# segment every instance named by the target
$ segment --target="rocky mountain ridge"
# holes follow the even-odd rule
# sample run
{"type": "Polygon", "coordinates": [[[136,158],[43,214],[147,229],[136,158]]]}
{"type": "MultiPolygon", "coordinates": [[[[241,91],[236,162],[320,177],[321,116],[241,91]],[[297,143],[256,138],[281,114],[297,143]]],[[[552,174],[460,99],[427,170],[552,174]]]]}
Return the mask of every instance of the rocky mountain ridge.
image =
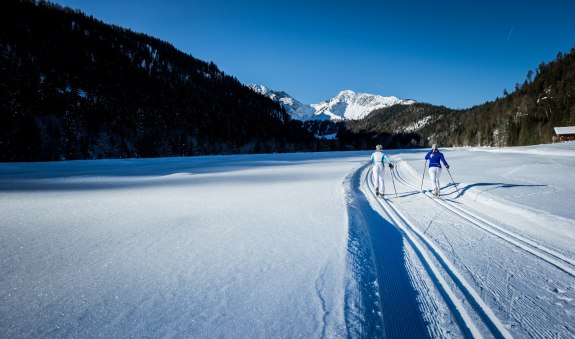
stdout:
{"type": "Polygon", "coordinates": [[[262,85],[250,84],[249,87],[256,92],[266,96],[280,103],[292,118],[303,121],[314,120],[328,120],[332,121],[359,120],[365,117],[370,113],[375,110],[398,105],[410,105],[416,103],[414,100],[403,100],[393,96],[383,96],[374,94],[362,93],[356,93],[350,90],[343,90],[334,97],[317,104],[304,104],[283,91],[278,91],[270,89],[262,85]]]}

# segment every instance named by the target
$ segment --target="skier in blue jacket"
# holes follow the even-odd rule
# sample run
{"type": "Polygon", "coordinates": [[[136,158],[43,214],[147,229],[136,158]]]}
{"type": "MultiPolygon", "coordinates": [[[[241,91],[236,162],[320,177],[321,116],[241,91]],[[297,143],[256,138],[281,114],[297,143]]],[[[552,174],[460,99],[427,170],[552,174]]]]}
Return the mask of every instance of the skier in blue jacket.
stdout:
{"type": "Polygon", "coordinates": [[[389,160],[382,150],[382,145],[376,145],[376,151],[371,155],[372,171],[372,178],[373,182],[376,186],[376,195],[382,197],[384,196],[385,187],[384,184],[384,165],[386,161],[392,169],[394,164],[391,164],[389,160]]]}
{"type": "Polygon", "coordinates": [[[441,175],[441,169],[442,171],[441,162],[449,170],[449,166],[445,159],[443,154],[438,149],[437,144],[433,144],[431,150],[426,154],[425,159],[429,161],[429,169],[428,169],[430,177],[434,186],[433,189],[433,194],[439,197],[440,189],[440,184],[439,179],[441,175]]]}

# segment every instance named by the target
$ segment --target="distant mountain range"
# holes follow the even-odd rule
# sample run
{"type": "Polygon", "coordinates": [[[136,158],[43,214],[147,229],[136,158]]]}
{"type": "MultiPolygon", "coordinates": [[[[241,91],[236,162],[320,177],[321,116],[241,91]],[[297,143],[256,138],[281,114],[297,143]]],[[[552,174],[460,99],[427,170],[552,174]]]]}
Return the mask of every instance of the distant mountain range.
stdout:
{"type": "Polygon", "coordinates": [[[416,103],[414,100],[403,100],[393,96],[384,96],[372,94],[360,93],[356,93],[350,90],[346,90],[342,91],[334,97],[318,104],[304,104],[283,91],[278,91],[270,89],[263,85],[251,84],[247,86],[256,92],[264,95],[281,104],[292,118],[303,121],[314,120],[328,120],[332,121],[355,120],[362,119],[372,112],[376,110],[397,105],[410,105],[416,103]]]}

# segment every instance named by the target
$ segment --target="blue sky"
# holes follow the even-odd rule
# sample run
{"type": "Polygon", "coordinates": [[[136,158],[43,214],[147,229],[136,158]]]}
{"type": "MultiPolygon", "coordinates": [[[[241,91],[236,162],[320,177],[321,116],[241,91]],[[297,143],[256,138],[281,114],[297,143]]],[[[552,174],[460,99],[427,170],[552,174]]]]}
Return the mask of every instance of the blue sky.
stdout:
{"type": "Polygon", "coordinates": [[[525,81],[527,72],[536,69],[541,62],[547,63],[556,58],[558,52],[568,53],[575,45],[575,1],[560,0],[532,1],[483,1],[479,4],[465,1],[331,1],[189,0],[58,0],[53,2],[76,9],[103,21],[150,35],[171,43],[180,50],[204,61],[213,61],[221,70],[246,84],[255,83],[286,92],[302,102],[309,104],[327,100],[343,90],[391,96],[455,108],[468,108],[501,97],[505,88],[512,93],[516,84],[525,81]]]}

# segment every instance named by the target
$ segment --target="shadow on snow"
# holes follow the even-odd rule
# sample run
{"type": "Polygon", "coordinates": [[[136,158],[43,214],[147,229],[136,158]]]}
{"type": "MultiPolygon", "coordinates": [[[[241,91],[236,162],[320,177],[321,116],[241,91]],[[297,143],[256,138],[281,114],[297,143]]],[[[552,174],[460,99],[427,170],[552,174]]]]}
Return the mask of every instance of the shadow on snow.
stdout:
{"type": "MultiPolygon", "coordinates": [[[[524,187],[544,187],[548,185],[532,184],[519,184],[499,183],[476,183],[472,184],[469,184],[463,187],[459,187],[461,196],[469,190],[473,188],[482,187],[487,187],[487,189],[481,190],[480,194],[481,193],[501,188],[505,189],[509,188],[524,187]]],[[[446,186],[453,186],[453,184],[450,184],[446,186]]]]}
{"type": "Polygon", "coordinates": [[[351,174],[346,180],[346,189],[349,193],[348,206],[349,231],[348,250],[350,257],[351,270],[354,274],[359,290],[359,305],[353,305],[354,300],[349,300],[349,296],[355,293],[346,293],[345,312],[348,337],[428,338],[427,327],[417,301],[417,292],[412,285],[405,264],[403,236],[397,228],[372,209],[367,199],[359,189],[361,177],[362,167],[351,174]]]}

